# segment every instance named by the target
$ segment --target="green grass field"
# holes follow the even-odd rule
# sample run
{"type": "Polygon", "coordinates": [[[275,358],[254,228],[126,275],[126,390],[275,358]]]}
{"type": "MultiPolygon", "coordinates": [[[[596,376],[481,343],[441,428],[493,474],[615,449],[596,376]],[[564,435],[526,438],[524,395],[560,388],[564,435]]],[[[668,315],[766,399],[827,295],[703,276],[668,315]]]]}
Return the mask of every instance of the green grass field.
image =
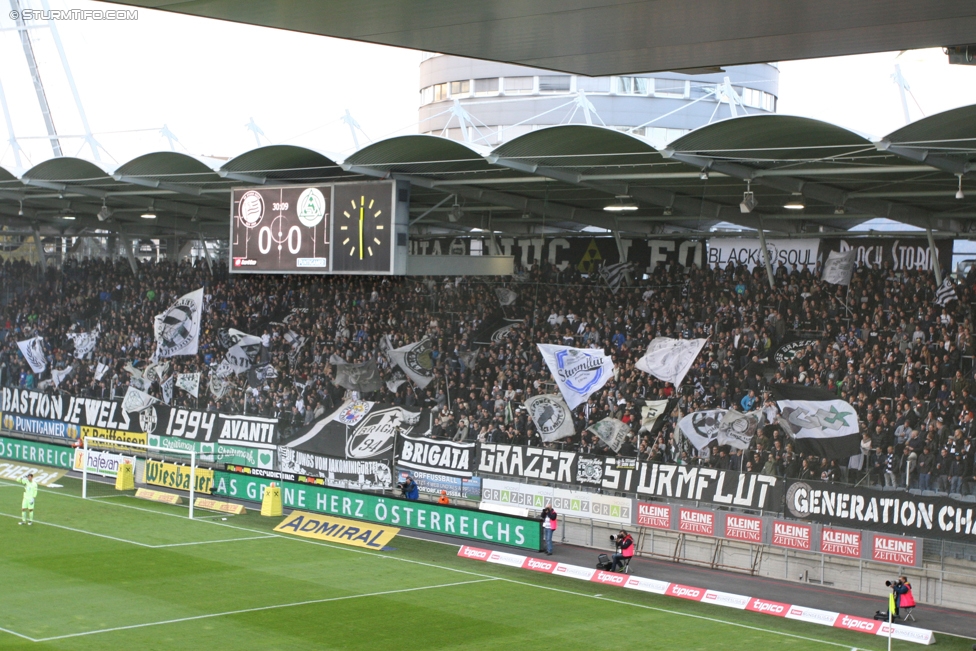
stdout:
{"type": "MultiPolygon", "coordinates": [[[[886,648],[886,639],[567,579],[456,558],[457,547],[397,536],[390,552],[372,552],[272,533],[281,519],[252,514],[223,517],[199,511],[208,518],[190,521],[182,507],[153,504],[101,489],[98,499],[80,500],[80,481],[64,478],[65,488],[41,490],[34,527],[18,526],[21,489],[0,481],[0,649],[264,650],[327,649],[626,649],[651,648],[755,651],[773,648],[818,651],[886,648]]],[[[969,651],[973,641],[939,635],[938,648],[948,651],[969,651]]],[[[898,651],[922,647],[895,640],[898,651]]]]}

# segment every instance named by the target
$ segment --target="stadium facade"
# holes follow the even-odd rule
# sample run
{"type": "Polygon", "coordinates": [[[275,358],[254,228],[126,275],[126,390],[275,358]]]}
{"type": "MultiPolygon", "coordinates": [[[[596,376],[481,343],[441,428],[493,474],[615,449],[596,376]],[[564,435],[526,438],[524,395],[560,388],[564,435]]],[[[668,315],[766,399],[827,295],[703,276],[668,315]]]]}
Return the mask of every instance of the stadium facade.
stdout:
{"type": "Polygon", "coordinates": [[[420,97],[419,130],[423,134],[442,135],[477,145],[494,146],[538,129],[560,124],[589,124],[602,125],[646,138],[656,147],[661,147],[694,129],[728,117],[775,112],[778,97],[779,71],[776,64],[761,64],[704,69],[699,75],[670,72],[596,77],[568,74],[502,63],[429,53],[425,53],[420,65],[419,86],[420,97]]]}

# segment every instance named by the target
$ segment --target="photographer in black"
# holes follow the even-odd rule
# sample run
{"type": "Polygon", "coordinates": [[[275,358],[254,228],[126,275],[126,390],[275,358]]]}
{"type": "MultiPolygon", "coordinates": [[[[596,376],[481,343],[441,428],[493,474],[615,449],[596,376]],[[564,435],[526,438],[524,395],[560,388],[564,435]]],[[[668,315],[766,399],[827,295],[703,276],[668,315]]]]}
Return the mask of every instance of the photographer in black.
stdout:
{"type": "MultiPolygon", "coordinates": [[[[885,585],[891,588],[892,594],[889,603],[889,609],[894,619],[900,619],[900,614],[899,610],[902,604],[903,595],[910,594],[910,586],[903,578],[899,578],[894,582],[886,580],[885,585]]],[[[914,605],[913,599],[911,604],[914,605]]]]}
{"type": "Polygon", "coordinates": [[[612,562],[611,571],[616,572],[618,567],[623,568],[625,563],[625,559],[629,559],[633,557],[635,550],[634,540],[630,534],[624,530],[620,530],[617,536],[610,537],[614,543],[617,550],[612,556],[612,562]]]}

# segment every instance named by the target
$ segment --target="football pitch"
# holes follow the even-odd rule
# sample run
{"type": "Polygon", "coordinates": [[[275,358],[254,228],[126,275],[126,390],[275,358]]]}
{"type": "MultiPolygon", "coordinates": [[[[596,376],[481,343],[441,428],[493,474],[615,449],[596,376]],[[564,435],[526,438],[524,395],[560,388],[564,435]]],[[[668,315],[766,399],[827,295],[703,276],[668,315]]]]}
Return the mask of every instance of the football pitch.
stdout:
{"type": "MultiPolygon", "coordinates": [[[[152,503],[102,489],[97,499],[81,500],[79,480],[64,478],[64,488],[41,489],[37,502],[37,520],[32,527],[18,526],[21,488],[0,480],[0,649],[134,649],[282,650],[309,649],[628,649],[647,648],[757,651],[776,648],[817,651],[862,649],[884,651],[887,639],[601,585],[580,585],[578,581],[457,558],[458,547],[399,536],[391,542],[392,551],[377,552],[289,536],[271,531],[283,518],[264,518],[252,512],[238,517],[198,511],[199,520],[187,520],[185,508],[152,503]]],[[[949,651],[970,651],[973,641],[937,634],[937,647],[949,651]]],[[[893,641],[899,651],[922,648],[914,643],[893,641]]]]}

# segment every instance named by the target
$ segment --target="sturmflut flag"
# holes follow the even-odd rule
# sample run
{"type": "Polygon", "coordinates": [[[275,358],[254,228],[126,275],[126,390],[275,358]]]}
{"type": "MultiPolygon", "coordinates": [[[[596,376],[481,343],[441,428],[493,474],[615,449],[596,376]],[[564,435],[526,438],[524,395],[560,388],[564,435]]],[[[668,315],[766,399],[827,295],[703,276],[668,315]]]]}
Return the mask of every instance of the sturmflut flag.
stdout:
{"type": "Polygon", "coordinates": [[[387,354],[392,362],[402,369],[408,378],[421,388],[425,388],[434,378],[433,369],[434,365],[432,351],[432,343],[428,337],[418,342],[395,349],[388,349],[387,354]]]}
{"type": "Polygon", "coordinates": [[[573,436],[575,431],[571,410],[561,397],[557,395],[537,395],[526,399],[525,406],[543,442],[547,443],[573,436]]]}
{"type": "Polygon", "coordinates": [[[587,431],[593,432],[599,438],[610,448],[615,452],[619,451],[626,438],[631,432],[630,427],[625,423],[613,418],[606,418],[587,428],[587,431]]]}
{"type": "Polygon", "coordinates": [[[651,341],[645,354],[635,365],[638,369],[663,381],[669,382],[676,387],[679,386],[707,341],[707,339],[696,339],[682,340],[663,337],[657,337],[651,341]]]}
{"type": "Polygon", "coordinates": [[[41,337],[35,336],[34,338],[17,342],[18,347],[34,373],[39,374],[45,371],[47,364],[43,348],[43,341],[41,337]]]}
{"type": "Polygon", "coordinates": [[[958,299],[954,286],[949,277],[945,277],[942,284],[936,292],[936,297],[934,302],[944,308],[949,303],[958,299]]]}
{"type": "Polygon", "coordinates": [[[718,445],[744,450],[748,449],[758,429],[762,426],[763,416],[761,411],[750,412],[745,414],[734,410],[729,410],[720,422],[717,440],[718,445]]]}
{"type": "Polygon", "coordinates": [[[512,290],[505,288],[495,288],[495,292],[501,306],[508,306],[514,304],[517,298],[517,293],[512,290]]]}
{"type": "Polygon", "coordinates": [[[830,284],[849,286],[853,274],[855,259],[857,253],[857,249],[852,249],[843,252],[839,251],[830,251],[823,267],[822,280],[830,284]]]}
{"type": "Polygon", "coordinates": [[[797,451],[803,454],[812,454],[830,459],[846,459],[860,452],[859,426],[857,413],[851,405],[826,389],[796,385],[773,385],[772,394],[780,411],[776,422],[795,442],[797,451]]]}
{"type": "Polygon", "coordinates": [[[613,375],[614,366],[611,357],[603,354],[602,349],[581,349],[558,345],[538,344],[537,345],[567,405],[572,409],[587,401],[588,397],[605,385],[613,375]]]}
{"type": "Polygon", "coordinates": [[[183,355],[196,355],[198,351],[200,329],[202,318],[203,294],[203,287],[183,296],[176,301],[163,313],[155,317],[154,328],[157,347],[154,355],[157,359],[183,355]]]}
{"type": "Polygon", "coordinates": [[[177,374],[175,377],[175,386],[180,389],[194,396],[195,398],[198,397],[201,373],[197,372],[195,373],[177,374]]]}
{"type": "Polygon", "coordinates": [[[679,432],[698,450],[702,450],[714,441],[717,443],[721,424],[728,410],[714,409],[698,412],[694,412],[683,417],[678,423],[677,427],[679,432]]]}
{"type": "Polygon", "coordinates": [[[607,284],[615,295],[626,279],[626,275],[632,271],[635,265],[629,262],[622,262],[614,264],[606,265],[599,270],[599,274],[607,284]]]}

